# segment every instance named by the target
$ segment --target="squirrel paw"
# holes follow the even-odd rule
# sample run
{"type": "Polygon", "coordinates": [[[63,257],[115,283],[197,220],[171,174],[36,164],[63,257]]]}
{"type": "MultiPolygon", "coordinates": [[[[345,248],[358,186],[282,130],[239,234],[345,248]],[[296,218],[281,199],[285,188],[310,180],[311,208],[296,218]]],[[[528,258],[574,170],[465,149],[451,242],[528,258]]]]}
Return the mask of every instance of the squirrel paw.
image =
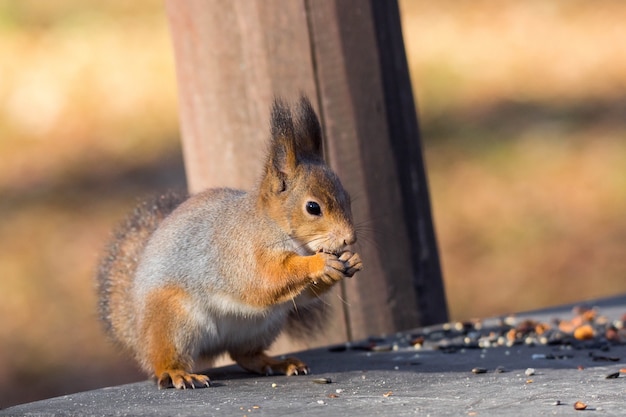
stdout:
{"type": "Polygon", "coordinates": [[[273,373],[277,371],[288,376],[297,375],[308,375],[310,372],[308,366],[296,358],[287,358],[279,362],[270,368],[273,373]]]}
{"type": "Polygon", "coordinates": [[[295,375],[307,375],[310,371],[307,365],[296,358],[287,358],[283,360],[274,359],[262,353],[252,356],[241,356],[231,355],[234,360],[243,368],[249,371],[265,375],[283,374],[288,376],[295,375]]]}
{"type": "Polygon", "coordinates": [[[168,370],[161,373],[157,380],[158,389],[175,387],[174,388],[178,389],[194,388],[210,387],[210,381],[208,376],[199,374],[192,374],[185,372],[187,371],[172,369],[174,370],[168,370]]]}
{"type": "Polygon", "coordinates": [[[340,255],[338,259],[343,262],[346,268],[344,272],[346,277],[351,277],[358,271],[362,270],[362,262],[359,253],[353,253],[349,251],[345,251],[340,255]]]}
{"type": "Polygon", "coordinates": [[[323,253],[319,254],[325,258],[325,265],[323,274],[319,279],[326,284],[330,284],[331,285],[340,280],[347,277],[351,277],[358,271],[362,269],[362,263],[359,255],[346,250],[339,257],[335,254],[323,253]]]}

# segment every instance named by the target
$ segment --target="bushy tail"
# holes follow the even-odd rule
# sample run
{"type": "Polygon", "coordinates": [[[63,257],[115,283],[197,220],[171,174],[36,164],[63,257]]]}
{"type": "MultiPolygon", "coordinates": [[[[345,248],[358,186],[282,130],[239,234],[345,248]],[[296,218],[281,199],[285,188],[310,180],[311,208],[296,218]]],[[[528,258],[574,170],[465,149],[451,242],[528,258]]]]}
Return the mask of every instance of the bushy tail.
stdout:
{"type": "Polygon", "coordinates": [[[320,298],[314,301],[298,307],[290,311],[287,320],[286,325],[284,329],[288,336],[295,340],[308,339],[312,339],[323,334],[327,328],[327,324],[332,314],[332,308],[324,298],[320,298]]]}
{"type": "Polygon", "coordinates": [[[139,204],[123,223],[116,229],[112,240],[109,244],[97,270],[97,286],[99,301],[99,314],[108,333],[117,341],[127,346],[135,339],[133,333],[134,315],[130,308],[132,304],[130,297],[130,290],[132,282],[139,259],[151,234],[155,231],[161,221],[187,198],[183,194],[168,193],[139,204]]]}

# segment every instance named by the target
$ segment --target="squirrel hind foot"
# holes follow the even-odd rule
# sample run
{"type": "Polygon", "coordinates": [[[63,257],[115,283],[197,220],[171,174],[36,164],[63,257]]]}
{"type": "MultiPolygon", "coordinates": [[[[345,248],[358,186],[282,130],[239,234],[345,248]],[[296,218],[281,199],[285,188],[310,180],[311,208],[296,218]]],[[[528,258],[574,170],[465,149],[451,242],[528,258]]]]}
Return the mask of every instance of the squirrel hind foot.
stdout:
{"type": "Polygon", "coordinates": [[[157,385],[159,389],[169,388],[184,389],[191,388],[193,389],[198,388],[209,387],[211,386],[209,377],[201,374],[192,374],[182,370],[165,370],[157,377],[157,385]]]}
{"type": "Polygon", "coordinates": [[[309,367],[297,358],[289,357],[281,360],[272,358],[263,353],[259,353],[252,355],[235,355],[231,354],[232,359],[236,361],[239,366],[250,372],[266,375],[282,374],[287,376],[298,375],[308,375],[310,371],[309,367]]]}

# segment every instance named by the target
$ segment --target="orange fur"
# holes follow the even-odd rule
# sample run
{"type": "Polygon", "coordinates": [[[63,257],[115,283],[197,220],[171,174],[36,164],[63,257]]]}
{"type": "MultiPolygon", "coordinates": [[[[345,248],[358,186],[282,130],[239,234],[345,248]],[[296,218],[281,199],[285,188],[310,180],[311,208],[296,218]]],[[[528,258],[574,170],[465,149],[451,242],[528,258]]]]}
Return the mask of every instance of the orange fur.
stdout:
{"type": "Polygon", "coordinates": [[[251,281],[251,287],[244,287],[241,296],[246,303],[259,307],[265,307],[278,304],[293,299],[305,289],[315,277],[323,274],[325,266],[325,260],[321,254],[317,254],[309,256],[301,256],[291,252],[285,252],[278,254],[265,250],[259,249],[256,253],[256,259],[260,269],[259,274],[261,279],[251,281]]]}
{"type": "Polygon", "coordinates": [[[193,360],[188,354],[177,351],[176,343],[177,332],[184,331],[187,312],[184,306],[189,296],[184,290],[175,286],[168,286],[152,291],[146,301],[146,310],[141,324],[140,337],[146,342],[145,349],[146,357],[157,379],[159,388],[167,387],[170,383],[177,388],[184,388],[188,386],[195,388],[196,384],[209,386],[209,377],[190,373],[193,360]]]}

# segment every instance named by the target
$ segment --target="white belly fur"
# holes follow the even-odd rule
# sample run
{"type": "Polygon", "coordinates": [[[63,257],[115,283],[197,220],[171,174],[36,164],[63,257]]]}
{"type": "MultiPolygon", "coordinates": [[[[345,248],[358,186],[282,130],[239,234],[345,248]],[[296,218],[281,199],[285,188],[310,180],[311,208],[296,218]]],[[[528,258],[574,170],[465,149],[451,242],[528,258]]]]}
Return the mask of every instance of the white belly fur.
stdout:
{"type": "Polygon", "coordinates": [[[222,295],[216,295],[210,300],[206,300],[200,305],[196,303],[189,309],[190,317],[197,327],[197,339],[191,342],[195,346],[190,346],[195,358],[199,355],[213,357],[229,351],[248,352],[256,350],[266,350],[280,332],[286,319],[289,308],[289,303],[263,309],[254,308],[222,295]]]}

